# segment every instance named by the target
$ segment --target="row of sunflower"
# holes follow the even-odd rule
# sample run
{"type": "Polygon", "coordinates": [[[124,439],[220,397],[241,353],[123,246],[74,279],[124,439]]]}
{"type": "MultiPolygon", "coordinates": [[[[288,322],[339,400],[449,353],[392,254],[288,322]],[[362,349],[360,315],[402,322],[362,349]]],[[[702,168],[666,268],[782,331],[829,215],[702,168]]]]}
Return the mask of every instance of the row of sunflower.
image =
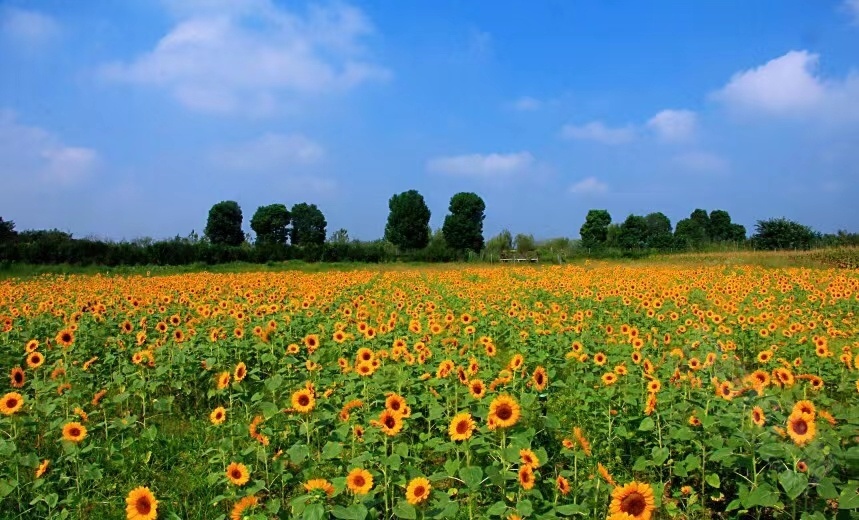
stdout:
{"type": "Polygon", "coordinates": [[[320,273],[196,274],[162,277],[50,277],[0,282],[0,365],[10,376],[0,406],[0,518],[536,518],[572,516],[619,519],[744,517],[827,518],[859,510],[859,369],[859,276],[854,271],[591,264],[584,267],[320,273]]]}

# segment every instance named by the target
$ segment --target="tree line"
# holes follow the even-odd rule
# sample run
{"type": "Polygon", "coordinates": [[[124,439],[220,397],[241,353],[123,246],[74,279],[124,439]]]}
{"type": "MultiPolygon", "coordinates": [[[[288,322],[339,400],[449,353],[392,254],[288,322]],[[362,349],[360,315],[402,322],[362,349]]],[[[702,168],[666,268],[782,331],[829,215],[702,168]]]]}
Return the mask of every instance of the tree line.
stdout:
{"type": "Polygon", "coordinates": [[[529,234],[513,234],[507,229],[485,242],[483,231],[486,206],[480,195],[463,191],[452,196],[441,228],[433,231],[429,223],[432,214],[422,195],[415,189],[392,195],[383,239],[371,241],[351,240],[346,229],[338,229],[328,236],[325,216],[316,204],[301,202],[290,207],[278,202],[258,207],[249,222],[253,235],[244,233],[242,209],[236,201],[221,201],[211,206],[202,237],[192,231],[188,236],[156,241],[148,238],[117,242],[91,238],[74,238],[70,233],[56,229],[16,231],[14,222],[0,219],[0,264],[151,265],[217,264],[237,261],[259,263],[292,260],[342,262],[426,261],[439,262],[469,259],[497,259],[502,252],[512,250],[535,252],[544,260],[556,260],[573,256],[607,257],[618,256],[642,256],[654,252],[698,251],[716,247],[770,249],[808,249],[816,247],[859,245],[859,234],[845,232],[825,235],[784,217],[757,221],[754,235],[747,237],[746,227],[733,222],[728,211],[696,209],[674,226],[663,212],[629,216],[621,222],[614,222],[606,209],[590,209],[579,230],[580,240],[561,238],[539,241],[529,234]]]}

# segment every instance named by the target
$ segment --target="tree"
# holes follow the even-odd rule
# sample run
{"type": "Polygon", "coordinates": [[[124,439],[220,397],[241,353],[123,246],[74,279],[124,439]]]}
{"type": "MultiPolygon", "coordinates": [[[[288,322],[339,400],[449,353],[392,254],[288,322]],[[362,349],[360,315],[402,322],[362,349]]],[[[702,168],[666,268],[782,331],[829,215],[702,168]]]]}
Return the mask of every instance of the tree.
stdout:
{"type": "Polygon", "coordinates": [[[729,240],[732,232],[731,225],[732,225],[731,218],[728,212],[723,210],[712,210],[709,215],[708,232],[709,239],[714,242],[720,242],[729,240]]]}
{"type": "Polygon", "coordinates": [[[250,224],[252,229],[257,234],[257,243],[267,245],[285,245],[288,237],[288,227],[291,216],[289,211],[285,205],[281,204],[272,204],[265,206],[260,206],[252,217],[250,224]]]}
{"type": "Polygon", "coordinates": [[[763,249],[808,249],[818,235],[809,227],[784,218],[760,220],[756,222],[756,232],[752,239],[756,247],[763,249]]]}
{"type": "Polygon", "coordinates": [[[347,244],[349,241],[349,237],[348,232],[345,228],[340,228],[332,234],[329,238],[329,243],[340,244],[347,244]]]}
{"type": "Polygon", "coordinates": [[[620,246],[624,249],[638,249],[646,246],[648,230],[647,220],[644,217],[630,214],[620,227],[620,233],[618,239],[620,246]]]}
{"type": "Polygon", "coordinates": [[[485,218],[485,203],[477,194],[468,192],[461,192],[454,195],[450,201],[449,208],[450,214],[445,217],[442,231],[448,246],[459,251],[471,250],[477,252],[483,249],[484,245],[483,228],[483,222],[485,218]]]}
{"type": "Polygon", "coordinates": [[[486,244],[486,249],[499,255],[503,251],[508,251],[513,249],[513,237],[510,231],[506,229],[504,229],[497,235],[491,238],[486,244]]]}
{"type": "Polygon", "coordinates": [[[234,201],[222,201],[212,206],[209,212],[207,223],[204,233],[212,244],[238,246],[244,242],[245,237],[241,227],[243,218],[241,209],[238,203],[234,201]]]}
{"type": "Polygon", "coordinates": [[[514,242],[514,246],[517,252],[521,253],[530,252],[536,250],[536,242],[533,235],[520,233],[515,236],[514,242]]]}
{"type": "Polygon", "coordinates": [[[647,229],[645,242],[648,248],[653,248],[663,250],[669,249],[673,244],[672,226],[669,218],[661,212],[649,213],[645,218],[647,229]]]}
{"type": "Polygon", "coordinates": [[[429,243],[430,233],[429,224],[431,213],[424,200],[423,196],[415,190],[410,190],[399,194],[393,195],[389,201],[389,207],[390,211],[385,230],[385,239],[401,249],[409,250],[422,249],[429,243]]]}
{"type": "Polygon", "coordinates": [[[299,246],[314,245],[320,245],[324,244],[326,236],[326,229],[327,223],[323,214],[315,204],[299,203],[293,206],[291,211],[292,227],[290,233],[291,244],[299,246]]]}
{"type": "Polygon", "coordinates": [[[678,221],[674,233],[675,243],[677,247],[684,248],[699,248],[709,239],[709,232],[710,220],[706,211],[702,209],[697,209],[692,212],[689,218],[678,221]]]}
{"type": "Polygon", "coordinates": [[[15,230],[15,223],[12,221],[4,221],[2,217],[0,217],[0,243],[10,242],[17,236],[17,232],[15,230]]]}
{"type": "Polygon", "coordinates": [[[746,240],[746,229],[743,225],[732,223],[729,235],[728,240],[737,242],[741,242],[746,240]]]}
{"type": "Polygon", "coordinates": [[[608,228],[611,223],[611,216],[607,210],[602,210],[590,209],[587,215],[585,222],[580,229],[580,233],[582,246],[588,249],[598,248],[605,245],[608,237],[608,228]]]}

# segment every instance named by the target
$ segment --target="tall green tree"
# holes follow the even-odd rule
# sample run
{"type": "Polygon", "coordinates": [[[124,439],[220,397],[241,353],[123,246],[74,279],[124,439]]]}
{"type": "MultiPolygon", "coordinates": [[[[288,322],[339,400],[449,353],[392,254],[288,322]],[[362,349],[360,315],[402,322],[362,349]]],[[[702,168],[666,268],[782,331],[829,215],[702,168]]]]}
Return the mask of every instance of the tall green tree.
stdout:
{"type": "Polygon", "coordinates": [[[536,242],[532,234],[526,234],[520,233],[515,236],[514,241],[514,246],[517,252],[522,253],[530,252],[536,250],[536,242]]]}
{"type": "Polygon", "coordinates": [[[222,201],[212,206],[209,212],[207,223],[204,233],[212,244],[237,246],[242,244],[245,239],[244,233],[241,228],[243,219],[241,208],[237,202],[233,201],[222,201]]]}
{"type": "Polygon", "coordinates": [[[15,223],[12,221],[4,221],[2,217],[0,217],[0,243],[11,241],[17,236],[17,232],[15,230],[15,223]]]}
{"type": "Polygon", "coordinates": [[[662,250],[666,250],[671,248],[674,240],[672,232],[672,228],[670,220],[667,216],[660,212],[653,212],[644,217],[647,225],[646,242],[647,247],[662,250]]]}
{"type": "Polygon", "coordinates": [[[689,218],[678,221],[674,232],[675,246],[682,248],[693,248],[697,249],[703,246],[709,240],[709,233],[710,221],[709,216],[705,210],[701,209],[696,209],[691,214],[689,218]]]}
{"type": "Polygon", "coordinates": [[[428,245],[430,237],[430,231],[429,224],[431,213],[424,200],[423,196],[414,189],[392,196],[389,201],[389,214],[385,230],[385,239],[402,249],[409,250],[422,249],[428,245]]]}
{"type": "Polygon", "coordinates": [[[513,235],[508,229],[504,229],[497,235],[491,238],[486,244],[486,249],[496,254],[500,254],[503,251],[508,251],[513,249],[513,235]]]}
{"type": "Polygon", "coordinates": [[[288,238],[288,228],[291,217],[290,213],[286,206],[282,204],[273,204],[265,206],[260,206],[256,211],[251,220],[250,225],[252,229],[257,235],[257,243],[265,245],[285,245],[288,238]]]}
{"type": "Polygon", "coordinates": [[[326,237],[326,231],[327,223],[323,214],[315,204],[299,203],[292,206],[291,213],[292,226],[290,232],[290,239],[292,244],[297,246],[318,245],[324,244],[326,237]]]}
{"type": "Polygon", "coordinates": [[[585,222],[580,229],[581,243],[582,247],[589,249],[599,248],[606,245],[608,234],[608,228],[611,223],[611,217],[608,211],[603,209],[592,209],[588,211],[585,222]]]}
{"type": "Polygon", "coordinates": [[[620,227],[620,233],[618,239],[620,246],[624,249],[637,249],[646,247],[647,243],[648,229],[647,219],[641,216],[630,214],[620,227]]]}
{"type": "Polygon", "coordinates": [[[784,218],[760,220],[756,222],[756,232],[752,239],[756,247],[763,249],[807,249],[811,247],[812,243],[819,235],[812,228],[784,218]]]}
{"type": "Polygon", "coordinates": [[[445,217],[442,231],[448,246],[459,251],[471,250],[477,253],[484,248],[483,225],[485,217],[485,204],[481,197],[472,192],[461,192],[454,195],[450,200],[449,209],[450,214],[445,217]]]}

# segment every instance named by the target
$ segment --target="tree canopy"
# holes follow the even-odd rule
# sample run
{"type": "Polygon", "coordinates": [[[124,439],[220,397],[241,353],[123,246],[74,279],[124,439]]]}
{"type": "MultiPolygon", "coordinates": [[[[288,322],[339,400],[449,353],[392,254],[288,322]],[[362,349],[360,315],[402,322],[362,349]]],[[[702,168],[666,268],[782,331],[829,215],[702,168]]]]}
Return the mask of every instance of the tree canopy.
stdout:
{"type": "Polygon", "coordinates": [[[324,244],[326,237],[326,231],[327,223],[323,214],[315,204],[299,203],[293,206],[291,212],[292,227],[290,233],[290,239],[292,244],[297,246],[318,245],[324,244]]]}
{"type": "Polygon", "coordinates": [[[426,247],[429,242],[430,236],[429,224],[431,213],[424,200],[423,196],[414,189],[392,196],[389,201],[389,214],[385,230],[385,239],[403,250],[414,250],[426,247]]]}
{"type": "Polygon", "coordinates": [[[608,211],[603,209],[590,209],[586,217],[585,223],[581,226],[580,231],[582,246],[588,249],[593,249],[601,247],[605,245],[608,237],[608,228],[611,223],[611,217],[608,211]]]}
{"type": "Polygon", "coordinates": [[[250,226],[257,236],[257,243],[261,244],[278,245],[285,245],[288,238],[288,228],[291,217],[290,213],[286,206],[282,204],[272,204],[265,206],[260,206],[251,219],[250,226]]]}
{"type": "Polygon", "coordinates": [[[211,243],[221,245],[229,245],[236,246],[244,243],[245,237],[241,227],[243,219],[241,209],[238,203],[234,201],[222,201],[212,206],[209,212],[207,223],[204,233],[211,243]]]}
{"type": "Polygon", "coordinates": [[[763,249],[808,249],[818,235],[811,228],[785,218],[759,220],[756,224],[756,232],[752,239],[756,247],[763,249]]]}
{"type": "Polygon", "coordinates": [[[450,214],[445,217],[442,231],[448,246],[459,251],[471,250],[477,253],[484,248],[483,223],[485,216],[485,204],[481,197],[472,192],[461,192],[456,194],[451,198],[449,206],[450,214]]]}

